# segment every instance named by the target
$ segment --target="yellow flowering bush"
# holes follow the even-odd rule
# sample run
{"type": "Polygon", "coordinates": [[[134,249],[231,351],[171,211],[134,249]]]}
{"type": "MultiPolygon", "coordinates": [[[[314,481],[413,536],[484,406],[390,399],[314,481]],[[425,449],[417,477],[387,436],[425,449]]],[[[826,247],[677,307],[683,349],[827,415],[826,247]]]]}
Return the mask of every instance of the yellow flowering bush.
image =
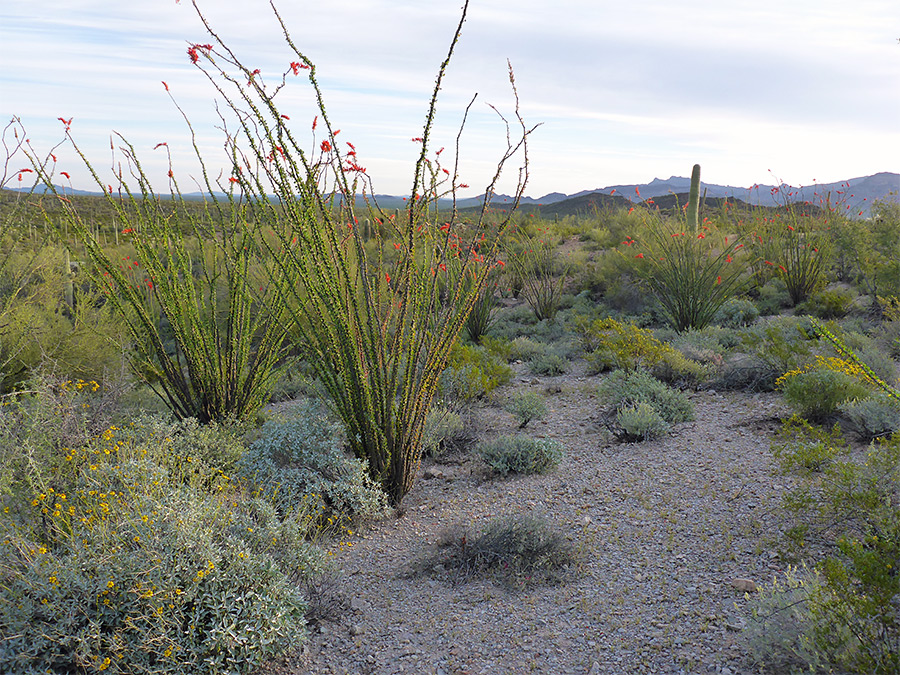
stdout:
{"type": "Polygon", "coordinates": [[[183,452],[192,429],[152,422],[109,426],[87,445],[58,450],[67,472],[27,483],[36,489],[20,489],[4,496],[0,527],[0,635],[0,672],[218,673],[250,671],[263,660],[296,645],[304,634],[306,601],[295,581],[320,573],[326,558],[307,541],[314,517],[299,508],[279,515],[269,499],[245,494],[223,470],[183,452]]]}

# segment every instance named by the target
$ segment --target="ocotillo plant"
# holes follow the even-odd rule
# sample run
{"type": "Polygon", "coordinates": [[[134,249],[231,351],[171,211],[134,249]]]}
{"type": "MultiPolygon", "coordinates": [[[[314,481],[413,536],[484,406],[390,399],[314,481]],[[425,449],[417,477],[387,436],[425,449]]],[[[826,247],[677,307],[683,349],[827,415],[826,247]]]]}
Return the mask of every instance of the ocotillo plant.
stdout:
{"type": "MultiPolygon", "coordinates": [[[[265,277],[265,267],[260,255],[259,226],[244,218],[245,207],[234,202],[222,205],[214,199],[201,210],[188,208],[171,169],[171,199],[158,197],[141,169],[132,146],[123,140],[122,152],[132,165],[138,185],[132,187],[122,178],[116,193],[106,187],[70,135],[70,141],[101,188],[114,212],[123,236],[134,246],[134,257],[118,259],[100,243],[93,229],[69,203],[68,198],[57,195],[67,207],[65,222],[82,244],[91,264],[86,271],[126,324],[138,351],[130,355],[134,367],[180,419],[192,417],[204,422],[251,417],[267,401],[279,372],[277,366],[284,354],[286,308],[277,301],[276,288],[265,277]]],[[[53,190],[53,174],[44,162],[32,161],[45,183],[53,190]]],[[[214,187],[207,178],[206,187],[211,195],[214,187]]]]}
{"type": "MultiPolygon", "coordinates": [[[[254,70],[244,65],[207,25],[216,47],[198,46],[193,53],[239,121],[239,133],[227,138],[234,165],[229,184],[249,206],[246,216],[272,236],[261,238],[280,303],[290,312],[292,333],[331,399],[333,407],[344,424],[350,449],[363,460],[394,503],[399,503],[412,486],[420,457],[422,432],[441,372],[489,273],[497,263],[498,245],[509,223],[509,215],[499,222],[489,217],[486,202],[476,223],[462,224],[454,210],[443,216],[437,209],[438,197],[457,194],[459,176],[441,167],[440,152],[428,154],[439,88],[465,21],[467,2],[446,57],[440,66],[421,137],[412,140],[421,145],[406,210],[393,218],[374,208],[371,217],[379,220],[366,247],[357,232],[356,189],[372,195],[371,182],[351,143],[341,143],[324,106],[314,64],[296,47],[282,21],[286,42],[296,59],[281,77],[281,85],[271,93],[254,70]],[[275,97],[291,76],[304,72],[319,104],[318,123],[325,136],[309,154],[276,107],[275,97]]],[[[516,205],[527,181],[527,130],[516,108],[520,133],[514,137],[506,124],[508,146],[485,193],[491,195],[503,168],[520,150],[524,159],[516,194],[516,205]]]]}
{"type": "Polygon", "coordinates": [[[695,164],[692,172],[691,189],[687,211],[687,222],[665,221],[657,214],[646,212],[646,232],[638,239],[627,238],[623,243],[640,263],[637,268],[645,283],[658,299],[674,328],[679,331],[703,328],[711,322],[718,309],[730,296],[740,282],[741,270],[733,260],[741,244],[716,235],[710,224],[699,224],[699,198],[700,166],[695,164]]]}
{"type": "MultiPolygon", "coordinates": [[[[371,181],[351,142],[341,143],[325,108],[314,65],[296,45],[273,4],[292,58],[272,88],[258,70],[245,65],[212,28],[194,3],[213,44],[191,44],[187,55],[212,84],[230,115],[223,119],[231,168],[230,175],[213,182],[204,169],[208,201],[208,230],[191,220],[189,227],[197,239],[209,243],[201,258],[191,259],[185,240],[150,188],[130,145],[122,148],[132,174],[139,178],[140,195],[128,193],[118,216],[135,233],[135,245],[151,236],[165,246],[161,254],[145,249],[144,259],[158,259],[143,288],[134,288],[75,219],[80,234],[123,298],[117,301],[162,367],[163,381],[179,383],[170,401],[178,404],[181,385],[205,392],[207,387],[192,359],[172,360],[158,331],[151,330],[151,302],[157,302],[188,330],[211,320],[200,311],[212,290],[201,285],[220,274],[233,296],[226,335],[248,349],[267,349],[238,372],[265,379],[284,331],[289,331],[322,384],[345,427],[348,443],[395,504],[411,489],[421,453],[423,427],[443,369],[492,268],[498,264],[499,245],[514,208],[501,221],[489,216],[488,197],[475,223],[462,223],[455,210],[441,215],[437,198],[456,195],[460,176],[442,166],[439,152],[428,154],[438,92],[466,18],[467,2],[437,78],[421,136],[412,140],[421,145],[406,211],[391,217],[379,210],[370,196],[371,217],[378,220],[367,243],[358,235],[357,192],[372,196],[371,181]],[[276,96],[302,73],[306,75],[318,108],[311,151],[276,105],[276,96]],[[268,272],[262,281],[251,276],[258,264],[268,272]],[[213,256],[218,273],[204,268],[208,256],[213,256]],[[174,285],[178,278],[187,280],[186,288],[174,285]]],[[[516,135],[502,116],[508,143],[485,194],[492,195],[505,165],[521,152],[522,160],[513,208],[519,203],[527,178],[527,129],[519,113],[516,94],[516,135]]],[[[187,348],[213,360],[229,348],[212,340],[217,328],[195,344],[173,323],[187,348]]],[[[515,83],[510,66],[510,82],[515,96],[515,83]]]]}

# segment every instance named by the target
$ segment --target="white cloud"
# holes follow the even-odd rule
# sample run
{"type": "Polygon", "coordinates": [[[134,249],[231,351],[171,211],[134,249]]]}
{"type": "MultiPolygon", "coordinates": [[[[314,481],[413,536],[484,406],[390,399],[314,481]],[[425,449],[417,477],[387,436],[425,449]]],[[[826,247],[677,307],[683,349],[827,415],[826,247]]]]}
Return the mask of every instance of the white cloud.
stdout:
{"type": "MultiPolygon", "coordinates": [[[[787,0],[772,6],[744,0],[612,3],[608,0],[509,1],[481,0],[473,3],[445,83],[435,132],[437,145],[452,146],[462,111],[474,92],[479,93],[464,145],[463,174],[471,185],[484,185],[502,145],[502,127],[486,102],[512,112],[505,60],[513,62],[524,114],[529,122],[547,122],[532,137],[532,194],[589,189],[609,184],[686,174],[693,161],[702,161],[708,180],[748,185],[768,179],[767,168],[777,169],[790,181],[828,180],[896,169],[899,148],[900,6],[893,0],[857,0],[851,9],[839,0],[787,0]]],[[[211,86],[188,62],[187,43],[209,41],[189,2],[120,3],[109,0],[23,0],[7,8],[0,29],[0,115],[20,115],[36,147],[48,147],[62,135],[57,116],[74,117],[73,133],[90,157],[108,165],[110,130],[120,131],[147,155],[146,166],[160,176],[165,168],[149,149],[167,139],[180,167],[191,155],[183,121],[160,84],[164,80],[197,127],[212,158],[221,153],[211,86]]],[[[289,2],[280,7],[297,45],[316,62],[332,120],[357,147],[380,192],[405,192],[416,149],[408,138],[419,134],[434,78],[458,19],[458,4],[439,0],[333,0],[327,3],[289,2]]],[[[292,58],[266,1],[220,0],[200,3],[217,33],[273,86],[292,58]]],[[[299,134],[306,132],[314,114],[307,89],[293,82],[278,98],[299,134]]],[[[85,172],[69,165],[78,186],[87,188],[85,172]]]]}

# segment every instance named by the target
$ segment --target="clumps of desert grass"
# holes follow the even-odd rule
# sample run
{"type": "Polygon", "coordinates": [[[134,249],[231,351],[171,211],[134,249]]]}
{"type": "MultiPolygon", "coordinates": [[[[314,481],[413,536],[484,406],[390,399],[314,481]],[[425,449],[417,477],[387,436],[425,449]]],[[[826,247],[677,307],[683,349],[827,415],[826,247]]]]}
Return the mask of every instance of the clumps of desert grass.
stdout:
{"type": "Polygon", "coordinates": [[[494,518],[478,527],[468,524],[458,524],[447,529],[439,539],[437,553],[424,559],[416,565],[417,572],[435,575],[454,584],[466,583],[476,579],[486,579],[497,583],[511,590],[537,585],[563,582],[572,574],[576,558],[573,547],[557,524],[540,514],[511,514],[494,518]]]}

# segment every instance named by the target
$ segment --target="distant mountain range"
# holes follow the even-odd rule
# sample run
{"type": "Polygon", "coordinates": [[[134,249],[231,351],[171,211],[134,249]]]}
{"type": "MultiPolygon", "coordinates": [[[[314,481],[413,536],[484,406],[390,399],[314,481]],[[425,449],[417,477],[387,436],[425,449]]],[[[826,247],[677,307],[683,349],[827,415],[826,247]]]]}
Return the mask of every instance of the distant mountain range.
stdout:
{"type": "MultiPolygon", "coordinates": [[[[708,199],[725,198],[738,200],[756,206],[781,206],[786,198],[793,202],[802,202],[842,204],[855,216],[861,211],[866,215],[872,203],[878,200],[900,201],[900,173],[882,172],[869,176],[853,178],[833,183],[796,187],[783,184],[779,186],[761,184],[749,187],[725,186],[701,182],[701,191],[708,199]]],[[[673,176],[665,180],[656,178],[649,183],[639,184],[624,184],[583,191],[570,195],[554,192],[539,198],[523,197],[520,206],[539,206],[542,214],[553,213],[551,206],[557,205],[560,213],[586,212],[598,206],[636,203],[669,195],[683,195],[689,193],[690,178],[673,176]]],[[[484,195],[474,198],[458,200],[457,207],[462,208],[477,206],[482,203],[484,195]]],[[[497,194],[492,201],[493,205],[500,208],[513,202],[511,196],[497,194]]],[[[384,197],[379,197],[379,203],[390,208],[394,207],[383,202],[384,197]]]]}
{"type": "MultiPolygon", "coordinates": [[[[786,198],[793,202],[802,202],[842,204],[847,212],[854,216],[867,216],[872,203],[879,200],[900,201],[900,173],[882,172],[874,175],[854,178],[832,183],[795,187],[784,184],[779,186],[761,184],[749,187],[725,186],[701,182],[701,190],[707,199],[726,199],[737,200],[756,206],[777,206],[783,204],[786,198]]],[[[669,195],[686,195],[690,186],[690,178],[673,176],[665,180],[657,178],[648,183],[616,185],[570,194],[554,192],[538,198],[522,197],[520,206],[538,211],[545,216],[588,213],[596,208],[634,204],[669,195]]],[[[374,195],[379,206],[386,209],[405,208],[405,200],[402,196],[374,195]]],[[[477,208],[483,203],[484,195],[457,200],[457,207],[461,209],[477,208]]],[[[492,207],[501,209],[514,201],[509,195],[495,194],[492,200],[492,207]]],[[[81,195],[102,194],[88,191],[66,189],[67,192],[81,195]]],[[[202,193],[191,193],[183,196],[198,199],[203,197],[202,193]]],[[[449,206],[449,200],[442,200],[441,206],[449,206]]]]}

